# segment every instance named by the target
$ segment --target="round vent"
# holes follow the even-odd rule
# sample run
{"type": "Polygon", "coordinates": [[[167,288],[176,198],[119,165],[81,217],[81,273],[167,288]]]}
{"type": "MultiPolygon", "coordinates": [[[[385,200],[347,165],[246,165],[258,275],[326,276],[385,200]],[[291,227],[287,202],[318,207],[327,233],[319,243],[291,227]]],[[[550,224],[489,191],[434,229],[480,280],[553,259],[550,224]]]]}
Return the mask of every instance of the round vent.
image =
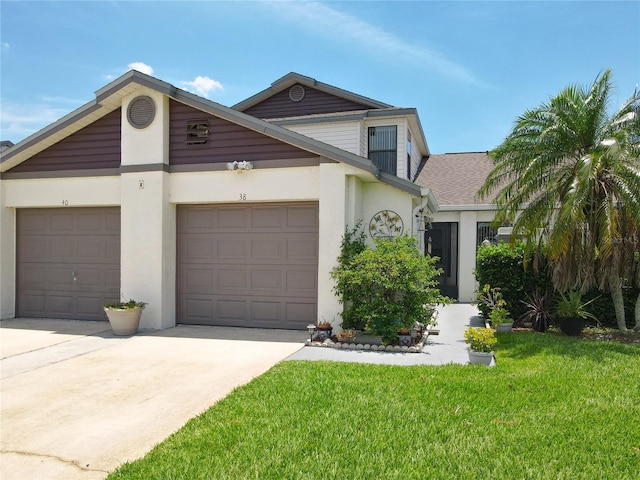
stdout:
{"type": "Polygon", "coordinates": [[[155,115],[155,105],[152,99],[147,96],[139,96],[132,101],[129,105],[127,113],[127,117],[129,122],[134,128],[141,129],[145,128],[153,122],[155,115]]]}
{"type": "Polygon", "coordinates": [[[301,101],[304,98],[305,94],[305,90],[303,86],[298,84],[295,85],[290,88],[289,92],[289,96],[292,101],[297,102],[301,101]]]}

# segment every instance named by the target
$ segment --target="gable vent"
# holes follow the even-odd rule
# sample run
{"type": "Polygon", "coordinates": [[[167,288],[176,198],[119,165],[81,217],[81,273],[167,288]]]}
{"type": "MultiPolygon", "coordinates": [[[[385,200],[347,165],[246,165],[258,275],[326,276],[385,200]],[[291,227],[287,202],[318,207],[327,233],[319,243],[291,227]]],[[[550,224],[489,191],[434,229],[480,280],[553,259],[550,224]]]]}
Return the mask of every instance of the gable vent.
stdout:
{"type": "Polygon", "coordinates": [[[134,128],[141,129],[145,128],[153,122],[155,115],[155,105],[152,99],[147,96],[139,96],[130,103],[127,112],[127,117],[129,122],[134,128]]]}
{"type": "Polygon", "coordinates": [[[305,90],[303,86],[298,84],[292,86],[289,91],[289,97],[292,101],[297,102],[301,101],[304,98],[305,94],[305,90]]]}

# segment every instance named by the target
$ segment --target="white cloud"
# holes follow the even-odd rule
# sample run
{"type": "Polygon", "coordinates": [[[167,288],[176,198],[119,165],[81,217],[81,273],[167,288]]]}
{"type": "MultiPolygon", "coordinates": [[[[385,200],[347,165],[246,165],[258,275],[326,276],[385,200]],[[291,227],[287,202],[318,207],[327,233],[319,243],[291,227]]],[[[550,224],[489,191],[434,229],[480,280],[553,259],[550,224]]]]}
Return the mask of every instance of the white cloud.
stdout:
{"type": "Polygon", "coordinates": [[[133,69],[145,74],[149,75],[153,75],[154,71],[152,67],[141,62],[135,62],[128,64],[129,69],[133,69]]]}
{"type": "Polygon", "coordinates": [[[222,84],[219,82],[206,76],[198,76],[192,81],[182,81],[181,84],[188,90],[198,94],[207,98],[209,93],[216,90],[222,90],[223,88],[222,84]]]}
{"type": "Polygon", "coordinates": [[[0,107],[2,114],[0,120],[0,135],[2,140],[10,140],[17,143],[32,134],[65,116],[70,113],[70,107],[75,108],[83,103],[76,100],[59,98],[57,99],[43,99],[43,103],[21,104],[8,104],[4,101],[0,107]]]}
{"type": "Polygon", "coordinates": [[[1,44],[0,42],[0,50],[3,52],[8,51],[10,47],[10,44],[6,42],[2,42],[1,44]]]}
{"type": "Polygon", "coordinates": [[[410,43],[383,29],[319,2],[296,2],[287,1],[283,2],[274,2],[269,4],[277,9],[282,16],[291,18],[297,25],[313,26],[317,33],[334,39],[342,39],[350,45],[356,45],[367,50],[385,54],[392,58],[400,58],[413,64],[422,65],[443,75],[467,83],[476,84],[480,83],[462,66],[435,49],[423,45],[410,43]]]}

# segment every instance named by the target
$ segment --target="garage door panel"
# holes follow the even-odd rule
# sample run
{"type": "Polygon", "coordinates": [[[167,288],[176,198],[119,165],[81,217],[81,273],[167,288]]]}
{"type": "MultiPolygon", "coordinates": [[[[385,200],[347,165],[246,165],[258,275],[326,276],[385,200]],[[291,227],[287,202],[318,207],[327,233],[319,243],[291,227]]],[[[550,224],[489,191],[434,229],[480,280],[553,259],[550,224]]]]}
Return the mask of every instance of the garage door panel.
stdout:
{"type": "Polygon", "coordinates": [[[260,235],[251,240],[251,259],[256,261],[265,260],[281,260],[285,249],[283,247],[283,240],[278,238],[273,238],[276,236],[260,235]]]}
{"type": "Polygon", "coordinates": [[[76,284],[74,281],[73,272],[73,266],[68,267],[53,265],[44,265],[41,270],[45,273],[44,277],[44,281],[42,284],[42,289],[55,290],[66,290],[66,291],[74,289],[76,284]]]}
{"type": "Polygon", "coordinates": [[[317,292],[317,272],[313,270],[303,270],[293,271],[291,270],[286,272],[287,290],[292,293],[298,293],[309,296],[311,292],[317,292]]]}
{"type": "Polygon", "coordinates": [[[247,286],[247,273],[246,269],[240,269],[236,268],[232,269],[224,268],[217,269],[215,289],[219,291],[226,289],[237,289],[246,290],[247,286]]]}
{"type": "Polygon", "coordinates": [[[182,206],[178,208],[178,322],[185,323],[282,328],[305,328],[308,323],[315,322],[317,313],[318,213],[317,203],[301,204],[268,204],[232,206],[182,206]]]}
{"type": "Polygon", "coordinates": [[[17,316],[62,318],[91,320],[106,320],[101,306],[119,298],[120,286],[120,210],[116,207],[101,208],[18,209],[17,222],[17,316]]]}
{"type": "Polygon", "coordinates": [[[29,293],[19,293],[17,298],[19,306],[21,304],[21,311],[19,316],[30,317],[41,317],[45,316],[46,294],[43,292],[39,292],[34,290],[29,293]]]}
{"type": "Polygon", "coordinates": [[[66,315],[67,312],[74,312],[74,299],[73,295],[69,294],[66,295],[58,293],[48,295],[46,299],[46,308],[49,313],[53,316],[57,318],[66,315]]]}
{"type": "Polygon", "coordinates": [[[189,323],[196,324],[209,324],[213,314],[213,300],[210,298],[198,298],[194,296],[194,298],[189,298],[183,299],[183,303],[180,306],[185,316],[191,320],[189,323]]]}
{"type": "Polygon", "coordinates": [[[250,301],[251,314],[252,312],[251,319],[256,325],[268,327],[281,323],[282,311],[282,302],[276,301],[260,300],[250,301]]]}
{"type": "Polygon", "coordinates": [[[266,270],[258,269],[253,269],[251,273],[251,287],[253,291],[262,290],[271,290],[278,294],[282,288],[282,278],[283,272],[279,269],[270,269],[266,270]]]}
{"type": "Polygon", "coordinates": [[[244,260],[247,255],[247,239],[246,238],[231,236],[233,237],[226,236],[223,238],[217,239],[216,246],[216,258],[219,259],[232,260],[239,259],[244,260]]]}
{"type": "Polygon", "coordinates": [[[84,317],[99,320],[104,316],[103,306],[110,301],[103,296],[89,295],[87,296],[78,296],[76,304],[76,314],[84,317]]]}
{"type": "Polygon", "coordinates": [[[74,230],[74,220],[72,211],[62,212],[53,212],[49,217],[49,234],[60,234],[67,235],[69,231],[74,230]]]}
{"type": "Polygon", "coordinates": [[[243,323],[247,316],[247,303],[245,299],[237,298],[238,299],[228,298],[224,298],[220,299],[217,299],[214,304],[218,319],[223,322],[228,322],[225,324],[243,323]]]}
{"type": "Polygon", "coordinates": [[[279,231],[283,225],[283,209],[280,207],[273,206],[271,207],[254,207],[251,217],[251,228],[255,230],[269,229],[279,231]]]}
{"type": "Polygon", "coordinates": [[[186,260],[184,261],[195,260],[201,261],[214,258],[215,243],[211,238],[197,235],[189,237],[183,245],[179,253],[186,260]]]}
{"type": "Polygon", "coordinates": [[[243,207],[219,207],[216,212],[215,208],[211,213],[213,219],[213,223],[217,230],[245,230],[247,225],[247,219],[248,211],[243,207]]]}
{"type": "Polygon", "coordinates": [[[180,284],[181,289],[195,293],[205,293],[210,291],[214,287],[213,274],[211,269],[191,267],[189,266],[182,270],[180,277],[182,281],[181,286],[180,284]],[[202,289],[202,292],[198,291],[202,289]]]}
{"type": "Polygon", "coordinates": [[[306,260],[312,264],[316,264],[318,259],[318,245],[317,241],[309,241],[308,239],[298,238],[292,235],[292,238],[288,238],[286,241],[286,250],[287,254],[286,256],[287,260],[294,260],[297,264],[302,260],[306,260]]]}
{"type": "Polygon", "coordinates": [[[318,224],[318,209],[312,206],[293,206],[287,208],[287,227],[292,228],[306,228],[315,229],[318,224]]]}
{"type": "Polygon", "coordinates": [[[307,320],[310,318],[317,319],[317,303],[313,304],[308,302],[302,303],[288,302],[286,305],[286,309],[287,323],[298,328],[303,329],[310,323],[315,323],[315,320],[310,322],[307,320]]]}

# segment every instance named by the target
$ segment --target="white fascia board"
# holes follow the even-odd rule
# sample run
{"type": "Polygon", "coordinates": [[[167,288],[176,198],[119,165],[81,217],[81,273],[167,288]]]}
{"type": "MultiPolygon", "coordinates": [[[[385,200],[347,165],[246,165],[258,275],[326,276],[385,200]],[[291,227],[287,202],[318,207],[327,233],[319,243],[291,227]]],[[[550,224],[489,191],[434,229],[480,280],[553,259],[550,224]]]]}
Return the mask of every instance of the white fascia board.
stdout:
{"type": "Polygon", "coordinates": [[[492,204],[469,204],[467,205],[441,205],[439,211],[443,212],[444,211],[496,211],[496,206],[492,204]]]}
{"type": "Polygon", "coordinates": [[[420,188],[422,198],[426,200],[427,206],[432,213],[436,213],[440,210],[440,206],[431,188],[427,187],[422,187],[420,188]]]}

